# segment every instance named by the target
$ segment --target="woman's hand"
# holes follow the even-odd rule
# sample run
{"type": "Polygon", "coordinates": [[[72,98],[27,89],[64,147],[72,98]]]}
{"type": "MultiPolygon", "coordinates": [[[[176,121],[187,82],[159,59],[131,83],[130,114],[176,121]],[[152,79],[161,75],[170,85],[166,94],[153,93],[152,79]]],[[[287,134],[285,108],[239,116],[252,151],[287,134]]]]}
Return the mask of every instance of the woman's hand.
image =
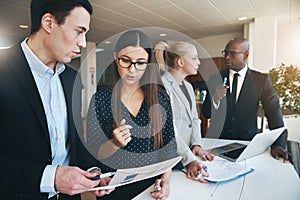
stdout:
{"type": "Polygon", "coordinates": [[[132,138],[131,137],[130,129],[133,127],[129,125],[124,124],[126,123],[125,119],[123,119],[120,123],[118,127],[113,130],[113,134],[112,143],[120,148],[125,146],[130,142],[132,138]]]}
{"type": "Polygon", "coordinates": [[[98,150],[98,159],[100,160],[105,159],[109,157],[117,151],[122,147],[126,146],[130,141],[131,139],[130,129],[133,127],[129,125],[125,125],[125,119],[123,119],[120,123],[118,127],[113,130],[113,138],[109,140],[100,146],[98,150]]]}
{"type": "Polygon", "coordinates": [[[194,155],[198,156],[204,161],[212,161],[214,158],[215,157],[211,154],[202,149],[200,146],[196,145],[195,144],[192,148],[192,151],[194,155]]]}
{"type": "Polygon", "coordinates": [[[157,179],[154,185],[154,190],[155,191],[151,192],[152,197],[157,200],[163,200],[167,199],[170,193],[170,188],[169,181],[168,181],[164,179],[157,179]]]}
{"type": "Polygon", "coordinates": [[[198,161],[196,160],[195,160],[191,162],[187,165],[187,176],[190,180],[191,179],[204,183],[207,183],[207,181],[201,177],[199,177],[200,174],[201,176],[201,174],[205,176],[208,176],[208,174],[204,169],[205,166],[198,161]]]}

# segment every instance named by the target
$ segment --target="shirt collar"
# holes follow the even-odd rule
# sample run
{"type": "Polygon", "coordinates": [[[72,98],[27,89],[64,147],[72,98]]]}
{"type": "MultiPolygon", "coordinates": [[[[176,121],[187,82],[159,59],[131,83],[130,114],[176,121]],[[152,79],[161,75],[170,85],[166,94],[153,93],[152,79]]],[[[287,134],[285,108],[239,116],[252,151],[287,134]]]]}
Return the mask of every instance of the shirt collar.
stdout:
{"type": "MultiPolygon", "coordinates": [[[[243,77],[243,79],[246,75],[248,68],[247,63],[246,66],[238,72],[240,77],[243,77]]],[[[232,76],[237,72],[233,70],[231,69],[230,68],[229,73],[230,77],[234,77],[232,76]]]]}
{"type": "MultiPolygon", "coordinates": [[[[22,49],[24,53],[28,63],[31,70],[34,71],[39,74],[47,74],[51,73],[53,77],[54,73],[54,70],[53,70],[43,63],[33,52],[29,47],[27,43],[28,38],[26,38],[21,44],[22,49]]],[[[65,65],[62,63],[57,62],[56,66],[55,67],[55,71],[57,75],[61,74],[65,69],[65,65]]]]}

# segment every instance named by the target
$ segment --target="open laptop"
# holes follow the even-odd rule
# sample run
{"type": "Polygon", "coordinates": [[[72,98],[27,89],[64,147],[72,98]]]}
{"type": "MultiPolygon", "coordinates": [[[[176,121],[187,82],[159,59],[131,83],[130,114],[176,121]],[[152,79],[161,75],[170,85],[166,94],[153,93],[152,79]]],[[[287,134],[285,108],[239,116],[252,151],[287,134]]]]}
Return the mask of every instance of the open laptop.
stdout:
{"type": "Polygon", "coordinates": [[[230,161],[237,162],[238,162],[265,152],[275,141],[283,132],[283,131],[287,128],[284,127],[276,129],[257,134],[255,136],[250,142],[248,145],[246,145],[236,142],[221,146],[212,149],[206,150],[208,151],[212,154],[226,159],[230,161]]]}

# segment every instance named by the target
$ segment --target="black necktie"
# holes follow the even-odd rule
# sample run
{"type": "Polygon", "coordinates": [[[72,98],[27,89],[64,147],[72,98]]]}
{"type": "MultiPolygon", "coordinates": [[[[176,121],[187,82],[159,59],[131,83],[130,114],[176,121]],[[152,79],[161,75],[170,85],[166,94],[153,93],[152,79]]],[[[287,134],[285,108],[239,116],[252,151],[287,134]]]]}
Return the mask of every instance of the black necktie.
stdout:
{"type": "Polygon", "coordinates": [[[232,105],[233,109],[234,109],[236,101],[237,90],[237,86],[238,78],[239,74],[237,73],[235,73],[234,76],[232,86],[232,95],[231,93],[232,101],[232,105]]]}

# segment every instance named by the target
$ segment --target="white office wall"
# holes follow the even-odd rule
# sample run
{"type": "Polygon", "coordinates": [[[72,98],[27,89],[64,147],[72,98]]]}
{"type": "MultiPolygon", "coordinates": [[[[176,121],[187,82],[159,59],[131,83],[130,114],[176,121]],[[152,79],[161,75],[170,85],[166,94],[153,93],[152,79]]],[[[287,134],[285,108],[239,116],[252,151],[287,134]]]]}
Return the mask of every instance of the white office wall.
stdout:
{"type": "MultiPolygon", "coordinates": [[[[274,66],[266,66],[263,71],[267,71],[283,62],[286,64],[292,64],[300,66],[300,22],[298,23],[286,23],[277,25],[277,42],[275,46],[276,50],[276,60],[274,66]]],[[[241,31],[232,33],[214,36],[202,38],[197,39],[197,41],[207,52],[210,57],[218,57],[222,56],[221,52],[224,48],[226,44],[231,38],[236,37],[246,37],[241,31]]],[[[206,57],[201,57],[201,53],[199,53],[200,58],[204,58],[206,57]]],[[[249,55],[249,64],[251,63],[249,55]]],[[[263,57],[259,59],[267,59],[263,57]]],[[[252,26],[252,29],[256,28],[252,26]]]]}
{"type": "Polygon", "coordinates": [[[279,24],[278,27],[277,54],[276,61],[276,65],[278,65],[282,62],[283,62],[288,65],[292,64],[295,65],[300,66],[300,22],[298,23],[293,23],[279,24]]]}
{"type": "Polygon", "coordinates": [[[82,116],[85,120],[90,100],[92,96],[96,91],[97,84],[96,73],[96,44],[92,42],[87,42],[87,47],[81,50],[81,55],[80,59],[81,59],[80,71],[83,84],[83,88],[82,97],[83,105],[82,116]]]}
{"type": "MultiPolygon", "coordinates": [[[[235,37],[243,37],[243,32],[235,32],[233,33],[232,33],[220,35],[208,37],[198,39],[197,41],[207,52],[210,57],[220,57],[222,56],[221,51],[224,50],[225,46],[229,40],[235,37]]],[[[201,52],[199,52],[199,57],[201,58],[205,58],[201,52]]],[[[206,55],[204,55],[204,56],[208,56],[206,55]]]]}
{"type": "Polygon", "coordinates": [[[267,16],[265,17],[259,17],[255,18],[254,23],[254,29],[253,52],[253,68],[259,71],[264,72],[268,72],[270,68],[274,67],[275,65],[276,56],[277,42],[277,18],[274,16],[267,16]]]}

